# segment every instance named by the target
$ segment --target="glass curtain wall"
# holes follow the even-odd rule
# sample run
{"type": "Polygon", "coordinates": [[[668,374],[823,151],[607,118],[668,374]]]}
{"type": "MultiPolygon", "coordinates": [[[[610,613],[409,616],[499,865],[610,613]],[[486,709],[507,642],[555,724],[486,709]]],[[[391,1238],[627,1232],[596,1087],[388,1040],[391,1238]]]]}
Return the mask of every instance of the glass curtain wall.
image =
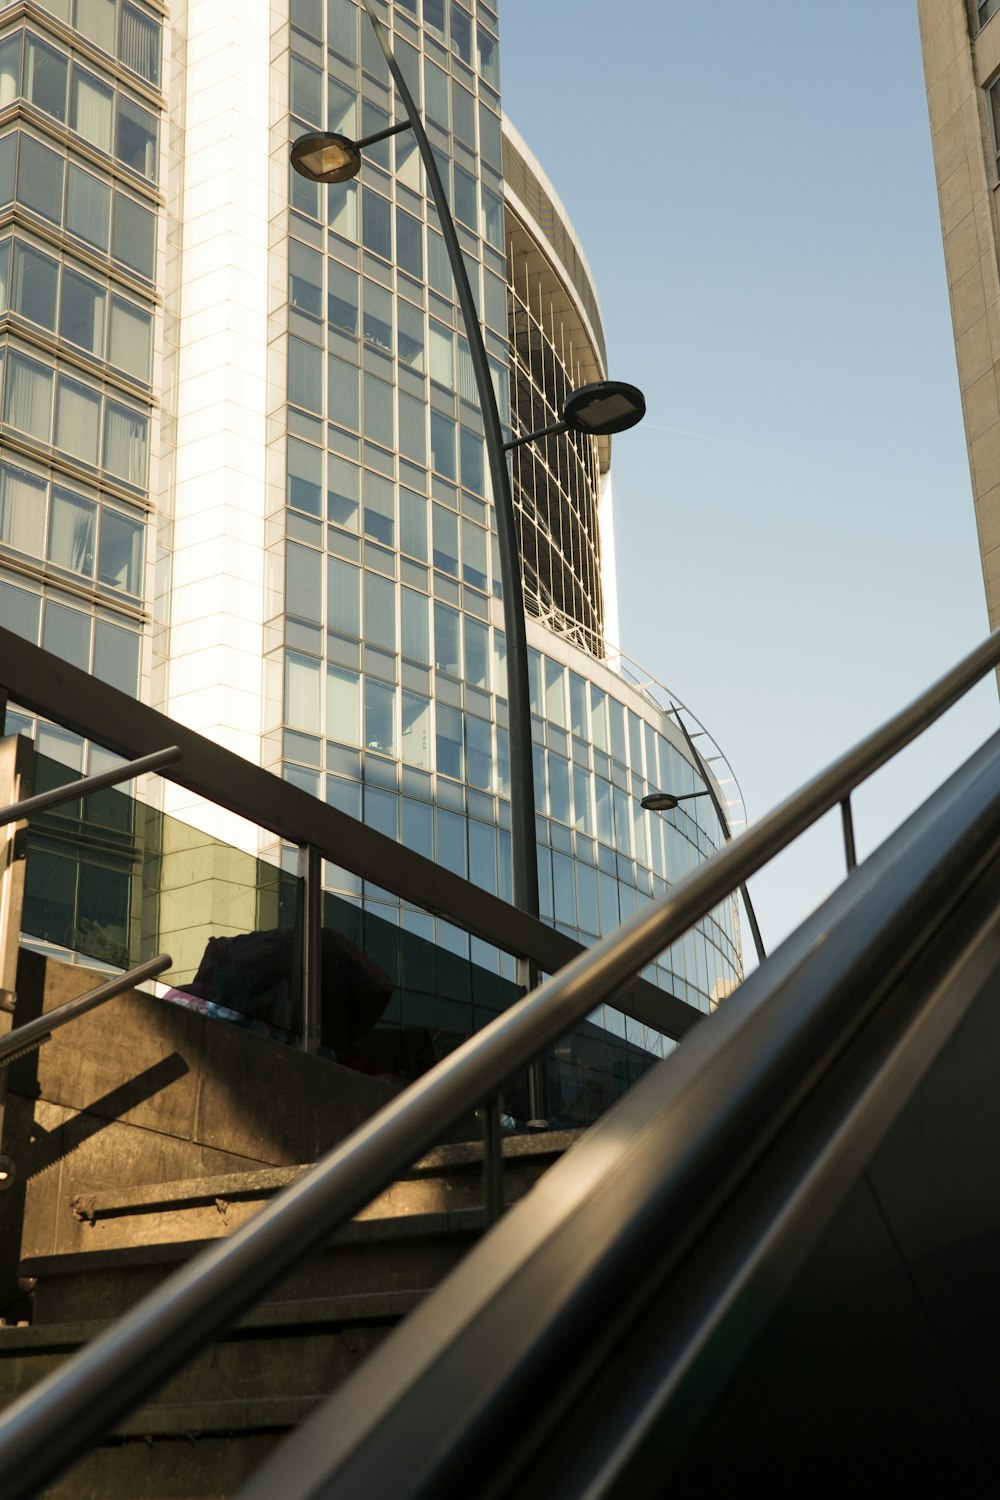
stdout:
{"type": "Polygon", "coordinates": [[[129,692],[138,692],[144,608],[159,191],[161,20],[130,0],[47,0],[43,12],[27,20],[8,6],[0,6],[0,203],[6,226],[0,242],[0,622],[129,692]],[[47,14],[62,25],[50,30],[47,14]]]}

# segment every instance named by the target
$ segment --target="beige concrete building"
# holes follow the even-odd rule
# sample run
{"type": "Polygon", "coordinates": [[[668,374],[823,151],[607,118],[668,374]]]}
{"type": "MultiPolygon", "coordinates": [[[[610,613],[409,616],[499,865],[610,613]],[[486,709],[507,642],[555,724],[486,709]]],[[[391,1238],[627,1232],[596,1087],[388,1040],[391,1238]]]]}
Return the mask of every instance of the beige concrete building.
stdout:
{"type": "Polygon", "coordinates": [[[998,156],[1000,152],[1000,0],[917,0],[952,318],[981,554],[991,628],[1000,626],[1000,240],[998,156]]]}

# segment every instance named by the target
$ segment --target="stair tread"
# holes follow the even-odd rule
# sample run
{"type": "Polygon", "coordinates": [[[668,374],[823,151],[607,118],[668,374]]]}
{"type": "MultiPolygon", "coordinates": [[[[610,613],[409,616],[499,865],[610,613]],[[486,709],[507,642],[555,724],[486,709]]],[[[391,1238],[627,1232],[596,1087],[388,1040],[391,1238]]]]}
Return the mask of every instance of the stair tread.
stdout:
{"type": "MultiPolygon", "coordinates": [[[[112,1185],[82,1184],[72,1202],[80,1217],[103,1216],[144,1208],[187,1206],[270,1195],[300,1179],[311,1167],[311,1163],[219,1174],[117,1188],[112,1185]]],[[[481,1165],[482,1145],[479,1141],[437,1147],[423,1156],[396,1180],[403,1182],[444,1175],[451,1171],[481,1165]]],[[[503,1159],[510,1163],[563,1154],[580,1137],[581,1131],[559,1131],[507,1137],[502,1140],[503,1159]]]]}

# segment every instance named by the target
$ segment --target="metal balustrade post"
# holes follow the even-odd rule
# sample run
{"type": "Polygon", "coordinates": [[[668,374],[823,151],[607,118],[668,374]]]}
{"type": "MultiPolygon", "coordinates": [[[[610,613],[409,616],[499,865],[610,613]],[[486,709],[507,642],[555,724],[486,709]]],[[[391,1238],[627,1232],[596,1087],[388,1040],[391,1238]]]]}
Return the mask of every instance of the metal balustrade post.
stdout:
{"type": "MultiPolygon", "coordinates": [[[[13,821],[0,828],[0,1041],[9,1036],[14,1024],[18,961],[22,923],[28,828],[27,821],[13,821]]],[[[16,1295],[16,1268],[20,1255],[24,1210],[24,1183],[18,1180],[15,1164],[16,1152],[11,1135],[17,1135],[17,1120],[7,1120],[7,1072],[0,1068],[0,1193],[3,1206],[0,1212],[0,1314],[16,1295]]],[[[0,740],[0,805],[21,801],[31,792],[34,744],[25,736],[9,735],[0,740]]]]}
{"type": "Polygon", "coordinates": [[[488,1228],[502,1216],[504,1205],[501,1116],[499,1095],[495,1095],[485,1105],[481,1111],[483,1123],[483,1176],[485,1222],[488,1228]]]}
{"type": "Polygon", "coordinates": [[[298,872],[302,883],[300,895],[301,905],[298,932],[300,943],[299,959],[302,1049],[312,1055],[318,1055],[320,1044],[320,1018],[322,951],[322,854],[316,846],[308,844],[299,848],[298,872]]]}
{"type": "Polygon", "coordinates": [[[848,873],[855,869],[857,863],[855,838],[850,794],[840,804],[841,810],[846,866],[848,873]]]}

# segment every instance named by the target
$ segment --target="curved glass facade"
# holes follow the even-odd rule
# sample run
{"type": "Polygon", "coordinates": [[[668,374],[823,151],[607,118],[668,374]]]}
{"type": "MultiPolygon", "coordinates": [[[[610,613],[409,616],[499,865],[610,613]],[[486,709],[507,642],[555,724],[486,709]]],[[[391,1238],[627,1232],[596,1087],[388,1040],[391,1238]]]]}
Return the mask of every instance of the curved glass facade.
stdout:
{"type": "MultiPolygon", "coordinates": [[[[368,148],[358,180],[331,188],[309,183],[287,168],[289,141],[316,128],[369,137],[400,119],[384,58],[358,0],[300,0],[243,9],[230,37],[212,25],[211,7],[189,7],[175,19],[128,0],[49,0],[46,13],[0,4],[0,621],[106,678],[490,891],[510,899],[510,825],[505,643],[494,515],[476,387],[445,248],[413,138],[404,132],[368,148]]],[[[529,619],[542,917],[586,943],[611,930],[712,851],[720,832],[707,797],[660,817],[638,807],[646,789],[695,790],[697,771],[677,725],[608,663],[614,591],[602,561],[611,442],[562,437],[516,451],[512,473],[529,619]]],[[[553,188],[500,109],[498,11],[486,0],[376,0],[437,155],[477,305],[503,423],[516,434],[555,422],[568,390],[605,375],[604,331],[587,262],[553,188]]],[[[510,1002],[511,959],[332,867],[325,870],[328,910],[392,975],[397,989],[366,1067],[413,1074],[510,1002]]],[[[549,1057],[550,1118],[572,1124],[592,1117],[670,1043],[605,1006],[549,1057]]],[[[647,971],[650,981],[704,1010],[741,977],[735,909],[728,902],[647,971]]],[[[186,851],[205,833],[205,868],[226,867],[235,846],[256,860],[255,834],[171,787],[162,800],[186,851]]],[[[249,897],[241,910],[184,923],[192,969],[208,936],[245,931],[260,919],[249,897]]],[[[81,877],[44,929],[53,944],[91,924],[81,877]]],[[[84,749],[38,726],[39,747],[82,764],[84,749]]]]}
{"type": "MultiPolygon", "coordinates": [[[[292,176],[287,257],[288,331],[285,524],[272,546],[284,585],[276,594],[271,700],[282,705],[280,739],[270,743],[287,779],[492,892],[511,899],[505,655],[495,530],[476,392],[441,236],[412,140],[405,133],[367,153],[359,182],[323,189],[292,176]]],[[[714,850],[721,834],[709,798],[693,800],[667,816],[645,813],[638,804],[647,789],[696,790],[696,773],[678,728],[606,665],[599,506],[610,446],[562,436],[516,452],[513,474],[530,629],[541,916],[586,943],[611,930],[714,850]]],[[[603,337],[595,295],[569,227],[522,151],[502,140],[496,67],[497,21],[489,6],[414,0],[386,11],[395,50],[424,113],[451,200],[482,321],[503,418],[516,434],[554,423],[569,389],[603,375],[603,337]],[[520,185],[547,229],[503,187],[502,164],[517,159],[520,185]]],[[[320,128],[367,136],[395,119],[387,73],[363,11],[351,0],[292,12],[289,136],[320,128]]],[[[595,1109],[637,1068],[614,1051],[620,1044],[648,1062],[670,1043],[605,1006],[549,1064],[554,1118],[572,1119],[583,1051],[595,1109]]],[[[736,910],[729,901],[648,970],[649,979],[705,1011],[742,977],[736,910]]],[[[502,982],[514,979],[511,959],[332,868],[327,885],[385,931],[414,934],[502,982]]],[[[482,1022],[473,983],[430,1026],[436,1055],[482,1022]]],[[[401,1012],[394,1025],[426,1030],[426,995],[413,1013],[401,1012]]]]}

